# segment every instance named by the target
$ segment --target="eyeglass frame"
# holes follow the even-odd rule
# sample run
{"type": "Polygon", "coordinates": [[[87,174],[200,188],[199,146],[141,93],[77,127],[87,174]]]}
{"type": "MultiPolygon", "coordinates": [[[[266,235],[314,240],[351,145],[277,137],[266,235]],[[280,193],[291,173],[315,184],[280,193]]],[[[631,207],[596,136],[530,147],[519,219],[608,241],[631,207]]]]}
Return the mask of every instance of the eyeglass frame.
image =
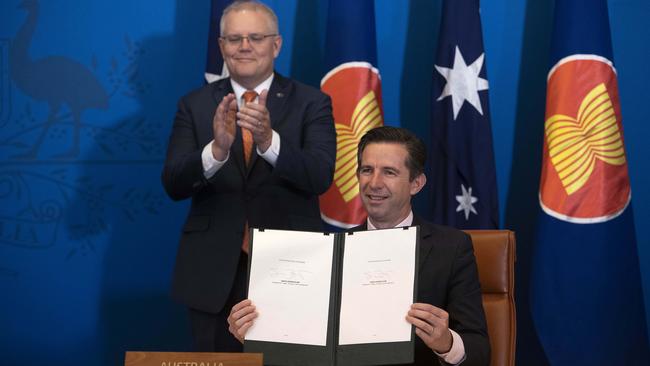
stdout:
{"type": "Polygon", "coordinates": [[[258,45],[262,43],[266,38],[280,36],[277,33],[273,34],[267,34],[251,33],[247,35],[241,35],[237,34],[224,36],[220,36],[219,39],[223,41],[227,44],[233,46],[238,46],[242,44],[244,39],[246,39],[250,45],[258,45]],[[255,39],[255,37],[260,37],[262,38],[255,39]],[[233,39],[234,36],[237,39],[233,39]]]}

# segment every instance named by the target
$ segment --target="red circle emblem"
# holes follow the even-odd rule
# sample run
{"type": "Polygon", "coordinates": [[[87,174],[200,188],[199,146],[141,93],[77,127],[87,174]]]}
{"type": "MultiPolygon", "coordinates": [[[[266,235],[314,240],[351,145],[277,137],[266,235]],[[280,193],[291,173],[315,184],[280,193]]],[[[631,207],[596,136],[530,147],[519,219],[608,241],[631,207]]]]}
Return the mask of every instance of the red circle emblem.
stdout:
{"type": "Polygon", "coordinates": [[[559,219],[579,223],[587,223],[607,221],[621,214],[630,200],[630,189],[624,145],[622,123],[615,72],[610,61],[601,57],[590,55],[574,55],[561,60],[549,73],[547,93],[543,157],[540,187],[540,203],[545,212],[559,219]]]}

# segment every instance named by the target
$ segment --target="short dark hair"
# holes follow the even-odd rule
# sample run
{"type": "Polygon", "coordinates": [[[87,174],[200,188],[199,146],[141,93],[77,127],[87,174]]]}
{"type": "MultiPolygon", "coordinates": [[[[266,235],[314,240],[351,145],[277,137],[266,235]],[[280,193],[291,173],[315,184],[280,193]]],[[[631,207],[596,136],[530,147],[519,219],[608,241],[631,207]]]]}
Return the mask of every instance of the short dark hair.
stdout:
{"type": "Polygon", "coordinates": [[[358,164],[358,170],[361,165],[361,160],[362,154],[367,145],[374,143],[394,143],[402,145],[406,148],[408,155],[405,164],[409,170],[409,178],[411,181],[424,172],[424,168],[426,160],[426,148],[423,142],[414,134],[407,129],[389,126],[381,126],[368,131],[362,137],[359,143],[357,160],[358,164]]]}

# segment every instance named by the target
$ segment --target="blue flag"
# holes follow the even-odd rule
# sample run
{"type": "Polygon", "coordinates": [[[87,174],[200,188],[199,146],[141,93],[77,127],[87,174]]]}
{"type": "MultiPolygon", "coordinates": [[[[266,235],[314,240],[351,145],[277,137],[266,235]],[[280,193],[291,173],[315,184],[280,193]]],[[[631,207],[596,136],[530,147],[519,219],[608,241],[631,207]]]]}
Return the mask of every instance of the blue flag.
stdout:
{"type": "Polygon", "coordinates": [[[531,282],[531,308],[535,327],[550,365],[650,365],[650,356],[632,209],[630,188],[616,75],[613,59],[606,0],[558,0],[555,4],[555,22],[552,39],[550,70],[547,79],[547,88],[543,156],[539,195],[541,211],[536,237],[531,282]]]}
{"type": "Polygon", "coordinates": [[[463,229],[494,229],[498,227],[498,205],[496,177],[489,110],[488,87],[478,0],[444,0],[433,82],[434,97],[431,129],[432,133],[430,156],[430,176],[433,201],[433,221],[463,229]]]}
{"type": "Polygon", "coordinates": [[[357,148],[359,140],[368,130],[383,125],[383,114],[381,98],[381,82],[376,60],[377,58],[374,13],[374,0],[331,0],[329,6],[327,24],[325,62],[327,70],[321,82],[321,89],[332,98],[333,112],[337,136],[337,151],[334,180],[329,190],[320,196],[321,217],[332,230],[354,227],[366,221],[366,213],[359,196],[359,187],[356,174],[357,166],[357,148]]]}
{"type": "Polygon", "coordinates": [[[220,36],[220,19],[224,9],[230,1],[226,0],[211,0],[211,10],[209,31],[208,38],[208,46],[205,76],[206,81],[210,83],[229,76],[229,72],[223,60],[220,50],[218,41],[220,36]]]}

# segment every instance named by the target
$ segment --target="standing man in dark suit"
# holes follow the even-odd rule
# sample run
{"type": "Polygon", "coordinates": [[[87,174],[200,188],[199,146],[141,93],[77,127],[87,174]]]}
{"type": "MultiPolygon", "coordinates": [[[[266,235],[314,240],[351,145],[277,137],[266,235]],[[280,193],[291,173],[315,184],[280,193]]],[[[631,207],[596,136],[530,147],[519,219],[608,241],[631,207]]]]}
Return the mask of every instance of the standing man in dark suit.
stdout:
{"type": "Polygon", "coordinates": [[[241,351],[241,344],[228,333],[227,317],[232,306],[244,298],[248,244],[247,235],[249,227],[322,231],[317,195],[326,191],[333,179],[336,142],[330,98],[318,90],[288,79],[274,72],[274,60],[280,52],[282,39],[278,32],[278,19],[270,8],[256,1],[235,1],[224,10],[221,20],[220,48],[231,77],[202,87],[181,98],[174,122],[162,177],[163,186],[173,200],[191,198],[192,204],[184,226],[177,255],[172,288],[173,297],[189,307],[192,332],[197,351],[241,351]]]}
{"type": "MultiPolygon", "coordinates": [[[[406,314],[406,321],[414,325],[417,337],[415,351],[415,365],[434,365],[438,361],[443,364],[470,366],[488,365],[490,360],[490,349],[478,275],[471,239],[467,234],[455,229],[429,223],[414,215],[411,206],[411,197],[420,191],[425,184],[424,166],[426,155],[424,144],[412,133],[404,129],[385,126],[368,131],[360,141],[358,151],[358,175],[361,198],[368,215],[367,223],[352,230],[371,230],[416,225],[420,225],[420,256],[417,301],[406,314]]],[[[240,341],[257,316],[254,305],[247,299],[234,306],[228,319],[231,331],[240,341]]]]}

